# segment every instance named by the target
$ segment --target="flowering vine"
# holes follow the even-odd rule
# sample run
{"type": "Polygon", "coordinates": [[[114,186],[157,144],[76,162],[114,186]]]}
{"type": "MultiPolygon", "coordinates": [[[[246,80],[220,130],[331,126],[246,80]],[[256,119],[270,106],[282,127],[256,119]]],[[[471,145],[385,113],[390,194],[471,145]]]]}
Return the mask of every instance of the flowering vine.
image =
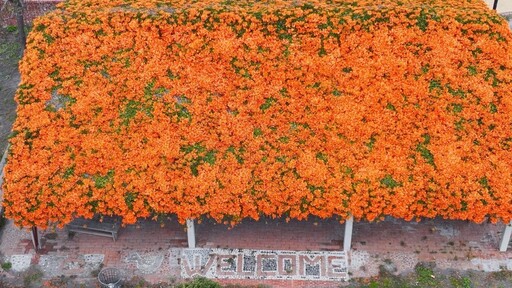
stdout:
{"type": "Polygon", "coordinates": [[[124,223],[133,223],[139,218],[175,212],[181,221],[206,215],[220,221],[237,222],[246,217],[257,219],[262,215],[303,219],[311,215],[325,217],[354,215],[357,219],[375,220],[387,215],[407,219],[438,216],[453,219],[508,221],[512,220],[512,134],[511,35],[506,22],[481,1],[438,0],[272,1],[71,0],[58,5],[58,9],[36,20],[29,36],[26,53],[20,65],[22,80],[15,98],[19,104],[5,173],[4,198],[5,214],[21,226],[65,225],[77,216],[90,217],[96,213],[122,216],[124,223]]]}

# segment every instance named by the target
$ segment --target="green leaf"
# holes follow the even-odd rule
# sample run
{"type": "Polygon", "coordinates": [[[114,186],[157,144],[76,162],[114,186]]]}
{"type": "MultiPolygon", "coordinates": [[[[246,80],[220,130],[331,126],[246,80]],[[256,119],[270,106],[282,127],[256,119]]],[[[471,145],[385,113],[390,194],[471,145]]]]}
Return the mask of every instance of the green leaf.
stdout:
{"type": "Polygon", "coordinates": [[[74,175],[75,171],[75,165],[72,166],[67,168],[64,172],[62,178],[64,179],[68,179],[72,176],[74,175]]]}
{"type": "Polygon", "coordinates": [[[259,106],[260,110],[264,111],[270,108],[273,104],[277,102],[277,99],[270,97],[271,98],[266,98],[265,102],[261,105],[259,106]]]}
{"type": "Polygon", "coordinates": [[[326,164],[328,161],[328,155],[324,153],[320,152],[319,151],[316,155],[316,158],[322,161],[326,164]]]}
{"type": "Polygon", "coordinates": [[[426,162],[434,167],[435,167],[434,156],[428,148],[427,148],[425,144],[418,144],[416,148],[416,151],[419,152],[426,162]]]}
{"type": "Polygon", "coordinates": [[[376,141],[375,135],[372,135],[369,140],[369,141],[365,143],[365,146],[370,150],[368,151],[372,151],[375,143],[376,141]]]}
{"type": "Polygon", "coordinates": [[[380,180],[380,182],[384,187],[389,188],[393,188],[402,186],[402,183],[395,180],[391,175],[387,174],[385,177],[380,180]]]}
{"type": "Polygon", "coordinates": [[[134,209],[133,208],[133,202],[137,199],[138,193],[131,192],[128,192],[124,195],[124,199],[125,203],[130,210],[134,209]]]}
{"type": "Polygon", "coordinates": [[[427,15],[423,9],[422,9],[419,16],[418,17],[416,22],[416,26],[420,28],[420,30],[424,32],[427,30],[428,26],[428,19],[427,15]]]}
{"type": "Polygon", "coordinates": [[[110,170],[106,175],[101,176],[94,176],[93,179],[95,183],[95,188],[104,188],[109,184],[113,183],[114,170],[110,170]]]}
{"type": "Polygon", "coordinates": [[[253,131],[253,135],[254,137],[258,137],[262,135],[263,135],[263,131],[259,128],[255,128],[253,131]]]}
{"type": "Polygon", "coordinates": [[[429,92],[433,92],[432,91],[437,89],[439,90],[442,90],[443,86],[442,88],[441,81],[436,79],[432,79],[429,84],[429,92]]]}
{"type": "Polygon", "coordinates": [[[468,73],[471,77],[472,76],[477,75],[478,72],[476,66],[470,65],[472,66],[469,66],[467,67],[468,73]]]}
{"type": "Polygon", "coordinates": [[[490,113],[493,114],[497,113],[498,111],[497,106],[493,103],[491,102],[489,105],[490,109],[490,113]]]}
{"type": "Polygon", "coordinates": [[[456,103],[453,103],[449,105],[447,109],[452,112],[454,113],[458,113],[462,112],[463,108],[464,107],[460,104],[456,103]]]}
{"type": "Polygon", "coordinates": [[[397,112],[396,111],[396,110],[395,106],[388,102],[386,106],[386,109],[393,111],[397,112]]]}
{"type": "Polygon", "coordinates": [[[354,70],[350,67],[344,67],[343,69],[342,67],[342,72],[347,73],[349,73],[353,71],[354,70]]]}

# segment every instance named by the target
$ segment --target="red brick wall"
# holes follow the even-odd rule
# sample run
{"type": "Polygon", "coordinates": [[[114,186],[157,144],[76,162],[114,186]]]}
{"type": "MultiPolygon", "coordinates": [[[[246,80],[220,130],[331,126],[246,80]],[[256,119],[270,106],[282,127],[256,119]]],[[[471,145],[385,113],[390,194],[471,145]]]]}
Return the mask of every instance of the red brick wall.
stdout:
{"type": "MultiPolygon", "coordinates": [[[[50,1],[24,1],[24,15],[26,23],[32,23],[33,19],[46,13],[54,9],[56,4],[63,1],[57,0],[52,0],[50,1]]],[[[3,8],[0,12],[0,26],[5,27],[9,25],[16,25],[16,20],[14,8],[11,3],[7,3],[3,5],[4,1],[0,1],[0,9],[3,8]]]]}

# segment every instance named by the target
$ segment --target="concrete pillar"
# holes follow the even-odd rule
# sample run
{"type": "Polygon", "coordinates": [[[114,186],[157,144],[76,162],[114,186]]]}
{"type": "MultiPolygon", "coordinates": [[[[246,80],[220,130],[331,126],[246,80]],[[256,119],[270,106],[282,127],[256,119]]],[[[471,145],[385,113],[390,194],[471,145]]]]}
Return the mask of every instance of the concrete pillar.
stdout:
{"type": "Polygon", "coordinates": [[[502,252],[506,252],[509,244],[512,233],[512,221],[505,227],[500,244],[500,251],[502,252]]]}
{"type": "Polygon", "coordinates": [[[353,222],[354,220],[352,215],[346,220],[345,225],[344,239],[343,246],[343,250],[346,252],[350,251],[351,247],[352,237],[353,226],[353,222]]]}
{"type": "Polygon", "coordinates": [[[187,231],[188,247],[191,248],[195,248],[196,246],[195,230],[194,225],[194,220],[192,219],[187,219],[186,223],[187,225],[187,231]]]}

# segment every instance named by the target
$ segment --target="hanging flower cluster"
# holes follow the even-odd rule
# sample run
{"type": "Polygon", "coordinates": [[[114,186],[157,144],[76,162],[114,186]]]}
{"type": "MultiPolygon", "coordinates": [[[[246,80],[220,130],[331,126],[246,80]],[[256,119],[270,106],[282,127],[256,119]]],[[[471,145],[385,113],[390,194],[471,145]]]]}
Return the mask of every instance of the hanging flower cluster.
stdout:
{"type": "Polygon", "coordinates": [[[19,106],[5,172],[5,214],[19,225],[45,227],[51,223],[66,224],[77,216],[90,217],[96,213],[122,216],[124,223],[133,223],[139,218],[174,213],[182,220],[204,216],[234,223],[248,217],[257,219],[262,215],[305,219],[308,215],[375,220],[387,215],[407,219],[438,216],[451,219],[510,221],[512,217],[512,38],[507,23],[481,1],[433,0],[230,1],[118,0],[71,0],[61,4],[57,10],[35,21],[20,68],[23,77],[16,96],[19,106]]]}

